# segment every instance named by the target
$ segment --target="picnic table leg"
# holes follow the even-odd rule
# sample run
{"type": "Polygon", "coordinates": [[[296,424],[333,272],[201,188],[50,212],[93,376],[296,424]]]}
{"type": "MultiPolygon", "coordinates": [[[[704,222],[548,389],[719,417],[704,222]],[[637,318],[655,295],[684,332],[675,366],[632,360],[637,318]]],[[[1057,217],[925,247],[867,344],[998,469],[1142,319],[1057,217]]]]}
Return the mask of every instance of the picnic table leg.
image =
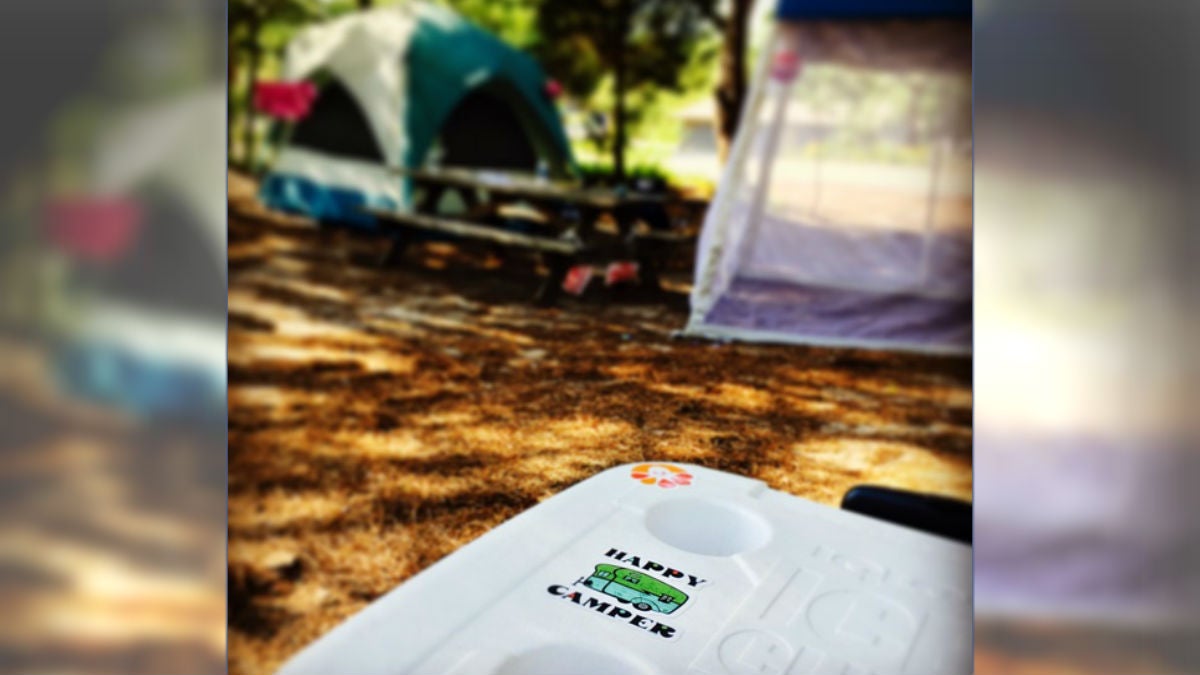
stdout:
{"type": "Polygon", "coordinates": [[[446,186],[436,185],[424,187],[421,195],[415,205],[414,211],[421,213],[436,214],[438,204],[446,190],[446,186]]]}
{"type": "Polygon", "coordinates": [[[534,296],[534,303],[539,306],[546,307],[554,305],[560,296],[564,280],[574,261],[573,257],[556,254],[545,254],[544,259],[548,268],[548,275],[534,296]]]}
{"type": "MultiPolygon", "coordinates": [[[[534,297],[535,304],[544,307],[554,305],[562,293],[562,286],[571,268],[579,262],[579,256],[550,253],[542,253],[541,257],[548,269],[548,275],[534,297]]],[[[561,203],[550,202],[538,204],[543,213],[553,213],[555,209],[564,222],[565,226],[561,233],[562,237],[584,242],[590,240],[594,226],[595,217],[599,214],[587,207],[575,207],[565,213],[561,203]]]]}
{"type": "MultiPolygon", "coordinates": [[[[413,240],[412,236],[408,233],[402,232],[393,232],[391,243],[379,261],[379,267],[387,267],[395,264],[401,259],[413,240]]],[[[446,189],[442,186],[432,186],[422,191],[414,209],[418,213],[432,213],[436,211],[437,204],[446,189]]]]}
{"type": "Polygon", "coordinates": [[[636,247],[637,252],[638,272],[640,284],[649,291],[658,291],[662,290],[659,268],[659,258],[662,252],[652,245],[648,246],[644,242],[636,247]]]}
{"type": "Polygon", "coordinates": [[[639,282],[643,288],[652,291],[662,290],[659,275],[659,257],[662,253],[662,249],[655,242],[639,238],[636,234],[636,227],[639,213],[631,207],[617,209],[614,215],[616,217],[625,252],[628,258],[637,261],[639,282]]]}
{"type": "Polygon", "coordinates": [[[408,247],[411,242],[411,237],[403,233],[396,233],[392,235],[391,242],[381,258],[379,264],[380,267],[388,267],[398,262],[403,256],[408,247]]]}

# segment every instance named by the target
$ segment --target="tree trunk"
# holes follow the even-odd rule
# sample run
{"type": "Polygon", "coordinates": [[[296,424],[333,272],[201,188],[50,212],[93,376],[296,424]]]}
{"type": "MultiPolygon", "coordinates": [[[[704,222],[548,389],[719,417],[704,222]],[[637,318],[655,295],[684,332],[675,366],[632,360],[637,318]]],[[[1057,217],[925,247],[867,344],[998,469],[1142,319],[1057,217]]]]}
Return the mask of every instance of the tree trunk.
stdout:
{"type": "Polygon", "coordinates": [[[627,72],[625,56],[625,45],[630,28],[632,8],[628,0],[622,0],[618,6],[617,26],[612,37],[614,64],[614,134],[613,149],[613,167],[615,183],[623,185],[626,176],[625,155],[627,140],[627,119],[626,104],[627,72]]]}
{"type": "Polygon", "coordinates": [[[726,160],[740,121],[740,115],[747,92],[746,59],[748,26],[753,0],[732,0],[730,12],[724,27],[720,58],[719,82],[715,92],[717,117],[716,122],[719,159],[722,163],[726,160]]]}
{"type": "Polygon", "coordinates": [[[627,126],[625,103],[625,76],[624,57],[618,57],[618,63],[615,74],[614,130],[614,139],[612,147],[613,155],[613,168],[616,184],[622,184],[625,179],[625,157],[627,126]]]}
{"type": "Polygon", "coordinates": [[[364,10],[372,8],[372,0],[357,0],[357,5],[360,10],[364,10]]]}

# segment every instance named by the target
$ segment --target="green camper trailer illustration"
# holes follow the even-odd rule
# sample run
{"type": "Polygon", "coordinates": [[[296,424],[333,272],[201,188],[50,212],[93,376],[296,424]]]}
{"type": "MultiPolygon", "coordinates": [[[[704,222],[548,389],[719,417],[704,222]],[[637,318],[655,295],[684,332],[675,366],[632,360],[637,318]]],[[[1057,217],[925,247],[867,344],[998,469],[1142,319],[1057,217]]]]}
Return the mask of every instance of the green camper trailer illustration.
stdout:
{"type": "Polygon", "coordinates": [[[654,578],[643,572],[609,564],[596,564],[593,574],[583,581],[585,586],[631,604],[640,611],[654,611],[669,615],[688,601],[688,595],[668,584],[654,578]]]}

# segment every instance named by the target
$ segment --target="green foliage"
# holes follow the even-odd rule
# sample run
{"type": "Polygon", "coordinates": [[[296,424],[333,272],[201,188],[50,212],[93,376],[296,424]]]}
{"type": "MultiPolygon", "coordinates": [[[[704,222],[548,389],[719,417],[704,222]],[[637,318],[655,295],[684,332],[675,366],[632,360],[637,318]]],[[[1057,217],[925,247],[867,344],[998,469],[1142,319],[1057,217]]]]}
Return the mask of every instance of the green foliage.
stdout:
{"type": "Polygon", "coordinates": [[[629,151],[631,164],[655,164],[663,162],[675,151],[683,137],[684,126],[679,116],[679,111],[698,101],[711,102],[711,95],[716,79],[716,60],[720,39],[714,32],[702,36],[680,72],[680,87],[671,91],[648,86],[635,92],[629,99],[631,140],[629,151]]]}
{"type": "Polygon", "coordinates": [[[582,100],[610,99],[612,106],[616,137],[612,147],[615,165],[620,169],[624,162],[626,131],[622,124],[638,125],[662,91],[681,92],[684,86],[688,68],[711,27],[717,0],[597,0],[589,2],[574,0],[541,0],[536,22],[540,38],[534,50],[547,70],[575,97],[582,100]]]}
{"type": "Polygon", "coordinates": [[[267,47],[263,44],[264,32],[268,24],[273,25],[272,34],[266,39],[274,41],[277,35],[289,25],[293,28],[331,15],[331,9],[319,0],[230,0],[228,13],[231,39],[238,38],[241,46],[252,46],[267,47]]]}
{"type": "Polygon", "coordinates": [[[575,96],[585,99],[592,94],[605,74],[612,74],[620,65],[626,69],[627,88],[631,91],[648,85],[677,90],[681,85],[681,73],[704,34],[716,0],[596,0],[589,2],[574,0],[541,0],[536,20],[540,39],[533,49],[547,69],[575,96]]]}
{"type": "MultiPolygon", "coordinates": [[[[323,4],[325,17],[334,17],[355,11],[359,8],[358,0],[317,0],[323,4]]],[[[391,3],[380,0],[374,0],[372,6],[382,6],[391,3]]]]}
{"type": "Polygon", "coordinates": [[[598,142],[594,139],[575,139],[573,149],[577,157],[586,161],[612,153],[611,113],[616,104],[614,55],[608,42],[617,40],[628,65],[624,104],[629,140],[626,150],[631,164],[661,163],[672,152],[683,134],[678,109],[710,94],[716,80],[716,66],[721,39],[712,14],[719,3],[715,0],[627,1],[631,17],[629,35],[622,36],[614,22],[621,3],[614,0],[578,2],[571,0],[443,0],[460,14],[506,41],[535,55],[550,75],[563,85],[573,104],[567,112],[568,117],[584,117],[588,111],[602,111],[610,115],[609,135],[598,142]]]}
{"type": "Polygon", "coordinates": [[[956,140],[969,142],[969,125],[960,122],[969,118],[969,111],[946,106],[947,101],[969,101],[969,79],[954,76],[925,73],[894,73],[825,65],[812,67],[806,72],[803,85],[796,88],[794,98],[798,110],[807,110],[827,124],[836,119],[837,123],[828,137],[805,148],[805,156],[904,164],[924,164],[929,162],[931,140],[948,134],[965,136],[956,140]]]}
{"type": "Polygon", "coordinates": [[[464,17],[500,38],[507,43],[519,49],[531,49],[538,43],[537,20],[539,3],[535,0],[448,0],[447,4],[464,17]]]}
{"type": "MultiPolygon", "coordinates": [[[[579,174],[585,185],[612,185],[616,183],[616,177],[614,168],[611,162],[600,160],[599,161],[578,163],[579,174]]],[[[656,164],[644,163],[639,163],[633,165],[626,170],[626,177],[635,182],[641,179],[647,179],[668,186],[674,183],[673,175],[666,169],[656,164]]]]}
{"type": "Polygon", "coordinates": [[[114,114],[111,106],[106,106],[98,101],[84,98],[63,107],[52,119],[49,130],[50,158],[49,166],[50,180],[56,190],[67,192],[86,189],[88,165],[86,148],[94,148],[96,139],[114,114]]]}
{"type": "Polygon", "coordinates": [[[101,75],[107,88],[125,101],[153,100],[190,92],[200,83],[208,83],[213,64],[221,60],[221,52],[214,52],[214,43],[220,43],[220,34],[211,32],[218,27],[197,20],[187,7],[172,3],[158,3],[130,17],[122,30],[122,38],[101,56],[101,75]]]}
{"type": "MultiPolygon", "coordinates": [[[[686,193],[696,195],[711,196],[716,189],[710,178],[675,172],[656,162],[635,160],[626,171],[627,182],[635,186],[647,178],[654,186],[653,191],[664,191],[674,193],[686,193]]],[[[580,178],[586,186],[594,186],[613,187],[618,183],[611,160],[604,158],[597,158],[591,161],[577,163],[580,178]]]]}
{"type": "MultiPolygon", "coordinates": [[[[628,143],[623,150],[634,167],[628,174],[661,164],[674,150],[683,133],[677,110],[709,94],[715,82],[716,62],[721,40],[714,16],[721,0],[432,0],[443,3],[502,40],[537,57],[548,74],[562,84],[573,107],[588,111],[603,111],[609,118],[609,136],[598,146],[577,138],[573,147],[579,160],[602,159],[612,164],[616,72],[619,59],[624,70],[624,106],[628,143]]],[[[249,118],[249,65],[253,62],[255,79],[276,77],[283,48],[305,25],[357,10],[359,0],[229,0],[229,38],[232,82],[230,88],[231,125],[240,129],[249,118]]],[[[410,0],[373,0],[372,5],[382,6],[410,0]]],[[[245,138],[245,133],[233,132],[230,140],[245,138]]]]}
{"type": "Polygon", "coordinates": [[[229,94],[230,122],[240,127],[241,134],[230,133],[229,154],[233,155],[235,138],[241,137],[241,161],[252,169],[261,132],[251,105],[250,93],[254,84],[267,68],[273,73],[278,67],[278,55],[295,33],[306,25],[354,8],[349,0],[326,2],[322,0],[229,0],[228,19],[229,26],[230,90],[229,94]]]}
{"type": "Polygon", "coordinates": [[[303,25],[298,22],[286,20],[272,19],[265,23],[258,32],[257,41],[260,47],[271,52],[284,49],[288,42],[303,25]]]}

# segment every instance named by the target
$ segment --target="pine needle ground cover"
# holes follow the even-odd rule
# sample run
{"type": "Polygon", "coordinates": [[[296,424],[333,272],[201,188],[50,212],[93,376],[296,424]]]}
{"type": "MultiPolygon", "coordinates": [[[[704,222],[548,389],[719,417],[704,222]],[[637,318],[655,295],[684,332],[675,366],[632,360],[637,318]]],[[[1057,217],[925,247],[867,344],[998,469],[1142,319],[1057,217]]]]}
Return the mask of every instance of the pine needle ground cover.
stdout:
{"type": "Polygon", "coordinates": [[[537,282],[534,264],[444,242],[416,245],[397,266],[381,269],[375,264],[387,243],[377,235],[316,228],[311,222],[269,213],[254,204],[252,183],[232,175],[229,238],[229,660],[234,675],[270,673],[291,655],[404,580],[525,509],[611,466],[650,458],[694,463],[761,479],[771,487],[834,506],[853,485],[869,483],[971,498],[971,361],[880,352],[702,342],[671,337],[686,319],[686,296],[677,290],[646,297],[585,296],[542,309],[527,302],[537,282]]]}

